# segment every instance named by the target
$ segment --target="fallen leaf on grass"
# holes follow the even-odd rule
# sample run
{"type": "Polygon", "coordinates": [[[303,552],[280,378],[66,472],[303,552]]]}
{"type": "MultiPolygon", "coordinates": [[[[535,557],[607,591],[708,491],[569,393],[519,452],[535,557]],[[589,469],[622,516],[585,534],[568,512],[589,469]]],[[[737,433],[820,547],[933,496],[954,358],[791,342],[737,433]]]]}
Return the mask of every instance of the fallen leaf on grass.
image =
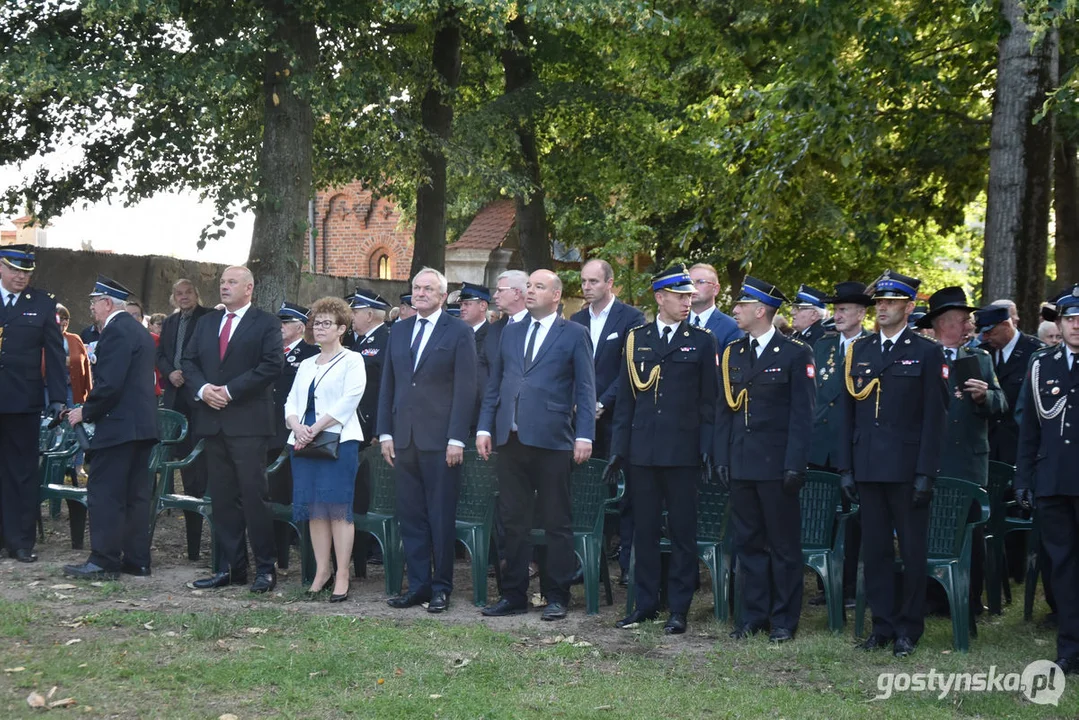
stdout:
{"type": "Polygon", "coordinates": [[[93,587],[99,587],[97,588],[105,587],[105,582],[95,581],[89,584],[93,587]]]}
{"type": "Polygon", "coordinates": [[[88,663],[83,663],[76,666],[79,668],[84,668],[88,667],[88,663]]]}
{"type": "Polygon", "coordinates": [[[230,651],[231,649],[224,641],[219,639],[216,643],[216,647],[222,650],[226,651],[230,651]]]}
{"type": "Polygon", "coordinates": [[[328,671],[324,670],[321,670],[309,673],[309,678],[313,678],[322,675],[326,675],[328,671]]]}
{"type": "Polygon", "coordinates": [[[452,664],[452,669],[459,669],[463,668],[468,665],[472,660],[468,658],[462,658],[458,657],[453,659],[452,664]]]}
{"type": "Polygon", "coordinates": [[[539,593],[533,593],[530,599],[530,604],[534,607],[544,607],[547,603],[546,599],[539,593]]]}
{"type": "Polygon", "coordinates": [[[28,705],[33,708],[44,708],[47,704],[45,698],[39,692],[33,691],[26,699],[28,705]]]}
{"type": "Polygon", "coordinates": [[[431,699],[441,699],[443,696],[440,694],[432,694],[428,696],[431,699]]]}
{"type": "Polygon", "coordinates": [[[245,633],[252,635],[264,634],[268,632],[268,628],[253,627],[249,627],[245,629],[245,633]]]}
{"type": "Polygon", "coordinates": [[[613,706],[609,705],[603,705],[592,708],[595,711],[604,711],[613,709],[613,706]]]}
{"type": "Polygon", "coordinates": [[[82,638],[74,638],[69,640],[63,645],[68,646],[69,646],[82,642],[82,638]]]}
{"type": "Polygon", "coordinates": [[[47,694],[45,698],[50,701],[55,694],[58,688],[58,686],[53,686],[47,694]]]}
{"type": "Polygon", "coordinates": [[[404,672],[402,668],[395,668],[394,673],[395,676],[399,677],[404,675],[404,672]]]}
{"type": "Polygon", "coordinates": [[[143,626],[146,630],[151,631],[152,631],[156,628],[153,627],[153,621],[145,623],[144,622],[143,626]]]}
{"type": "Polygon", "coordinates": [[[42,584],[42,581],[36,580],[37,581],[33,581],[28,584],[28,587],[35,587],[42,584]]]}
{"type": "Polygon", "coordinates": [[[238,720],[238,716],[231,713],[226,713],[219,716],[218,720],[238,720]]]}
{"type": "Polygon", "coordinates": [[[573,647],[581,648],[592,647],[592,643],[583,640],[573,643],[573,647]]]}
{"type": "Polygon", "coordinates": [[[177,633],[173,631],[169,631],[164,634],[166,638],[167,637],[178,637],[178,633],[177,633]]]}
{"type": "Polygon", "coordinates": [[[50,586],[49,589],[54,590],[72,590],[77,589],[77,586],[73,584],[64,583],[50,586]]]}
{"type": "Polygon", "coordinates": [[[59,592],[54,592],[54,595],[57,599],[62,600],[70,599],[72,596],[68,595],[65,595],[59,592]]]}
{"type": "Polygon", "coordinates": [[[2,671],[5,673],[15,673],[22,672],[26,670],[26,668],[22,666],[10,668],[6,668],[2,671]]]}

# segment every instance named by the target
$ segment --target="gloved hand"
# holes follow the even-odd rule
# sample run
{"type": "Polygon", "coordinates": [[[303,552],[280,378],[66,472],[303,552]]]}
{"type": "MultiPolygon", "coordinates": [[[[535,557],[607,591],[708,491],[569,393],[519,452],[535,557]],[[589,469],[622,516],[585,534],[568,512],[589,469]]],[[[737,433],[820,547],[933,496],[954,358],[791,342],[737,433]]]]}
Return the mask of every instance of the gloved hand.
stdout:
{"type": "Polygon", "coordinates": [[[612,454],[609,459],[602,476],[603,481],[612,486],[616,485],[618,476],[624,464],[622,457],[616,454],[612,454]]]}
{"type": "Polygon", "coordinates": [[[915,475],[914,481],[913,508],[924,508],[929,506],[933,496],[933,489],[934,479],[924,475],[915,475]]]}
{"type": "Polygon", "coordinates": [[[840,472],[840,484],[841,490],[845,498],[851,503],[860,503],[853,474],[850,470],[840,472]]]}
{"type": "Polygon", "coordinates": [[[706,485],[710,484],[714,477],[714,462],[710,455],[706,453],[702,453],[701,458],[701,482],[706,485]]]}
{"type": "Polygon", "coordinates": [[[723,465],[716,465],[714,469],[716,478],[721,488],[725,491],[730,492],[730,477],[729,466],[723,465]]]}
{"type": "Polygon", "coordinates": [[[1034,498],[1032,490],[1028,488],[1017,489],[1016,488],[1014,491],[1015,500],[1022,509],[1029,510],[1033,509],[1034,503],[1034,498]]]}
{"type": "Polygon", "coordinates": [[[805,477],[803,472],[791,470],[785,470],[783,475],[782,488],[783,492],[789,495],[797,495],[804,484],[805,477]]]}

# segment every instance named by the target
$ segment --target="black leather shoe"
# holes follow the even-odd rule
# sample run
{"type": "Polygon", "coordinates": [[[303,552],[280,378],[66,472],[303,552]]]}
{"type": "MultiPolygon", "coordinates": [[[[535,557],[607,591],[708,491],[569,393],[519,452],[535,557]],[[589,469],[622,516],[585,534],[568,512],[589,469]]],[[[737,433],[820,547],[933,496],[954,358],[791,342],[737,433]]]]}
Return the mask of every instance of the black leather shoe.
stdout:
{"type": "Polygon", "coordinates": [[[893,655],[896,657],[907,657],[915,651],[916,645],[911,639],[902,636],[895,639],[893,650],[893,655]]]}
{"type": "Polygon", "coordinates": [[[248,583],[246,574],[233,574],[228,571],[221,571],[207,578],[196,580],[189,585],[195,589],[212,589],[226,587],[230,585],[239,585],[248,583]]]}
{"type": "Polygon", "coordinates": [[[398,609],[405,609],[419,605],[430,600],[430,595],[427,593],[413,592],[409,592],[390,598],[387,602],[388,606],[398,609]]]}
{"type": "Polygon", "coordinates": [[[256,574],[255,579],[250,588],[250,592],[255,593],[265,593],[273,590],[276,586],[276,573],[271,572],[269,573],[260,573],[256,574]]]}
{"type": "Polygon", "coordinates": [[[774,627],[769,636],[769,640],[774,643],[784,643],[793,640],[794,636],[793,632],[789,629],[781,627],[774,627]]]}
{"type": "Polygon", "coordinates": [[[331,575],[318,589],[308,589],[305,593],[306,598],[315,598],[331,586],[335,581],[335,576],[331,575]]]}
{"type": "Polygon", "coordinates": [[[665,634],[684,634],[687,628],[687,622],[686,615],[681,613],[672,613],[663,628],[665,634]]]}
{"type": "Polygon", "coordinates": [[[549,602],[544,609],[540,618],[545,621],[552,621],[564,619],[567,615],[567,609],[565,605],[559,602],[549,602]]]}
{"type": "Polygon", "coordinates": [[[9,557],[10,557],[20,562],[27,563],[32,563],[37,561],[37,555],[32,550],[24,549],[18,549],[16,550],[8,550],[9,557]]]}
{"type": "Polygon", "coordinates": [[[347,592],[343,594],[331,594],[329,601],[331,603],[340,603],[348,600],[349,596],[347,592]]]}
{"type": "Polygon", "coordinates": [[[65,565],[63,568],[63,574],[68,577],[87,580],[117,580],[120,574],[114,571],[109,571],[89,561],[80,565],[65,565]]]}
{"type": "Polygon", "coordinates": [[[729,637],[733,639],[745,639],[760,632],[760,628],[754,627],[748,624],[743,624],[729,633],[729,637]]]}
{"type": "Polygon", "coordinates": [[[149,566],[140,566],[124,561],[121,566],[121,572],[124,574],[141,577],[149,577],[153,574],[149,566]]]}
{"type": "Polygon", "coordinates": [[[658,615],[657,611],[653,610],[644,611],[637,608],[627,616],[616,622],[615,626],[618,628],[624,628],[631,627],[643,622],[655,620],[658,615]]]}
{"type": "Polygon", "coordinates": [[[434,594],[427,607],[427,612],[435,614],[444,612],[448,609],[449,603],[449,595],[445,592],[439,592],[434,594]]]}
{"type": "Polygon", "coordinates": [[[517,605],[504,598],[500,598],[495,604],[487,606],[481,609],[481,614],[490,617],[499,617],[524,614],[528,611],[527,605],[517,605]]]}
{"type": "Polygon", "coordinates": [[[868,651],[887,648],[892,643],[892,639],[876,634],[872,634],[865,640],[856,646],[859,648],[868,651]]]}
{"type": "Polygon", "coordinates": [[[1065,674],[1074,674],[1079,671],[1079,657],[1063,657],[1058,659],[1054,662],[1061,670],[1065,674]]]}

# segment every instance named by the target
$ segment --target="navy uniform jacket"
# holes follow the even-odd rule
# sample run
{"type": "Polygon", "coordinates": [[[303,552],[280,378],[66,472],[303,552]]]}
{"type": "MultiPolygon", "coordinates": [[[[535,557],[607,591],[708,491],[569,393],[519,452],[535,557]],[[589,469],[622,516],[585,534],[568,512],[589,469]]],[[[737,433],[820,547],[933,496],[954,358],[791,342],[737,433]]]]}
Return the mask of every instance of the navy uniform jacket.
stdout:
{"type": "Polygon", "coordinates": [[[1021,392],[1020,404],[1024,407],[1019,420],[1020,429],[1014,486],[1018,489],[1032,489],[1036,497],[1063,496],[1079,496],[1079,422],[1079,375],[1069,370],[1066,345],[1060,344],[1034,352],[1021,392]]]}
{"type": "Polygon", "coordinates": [[[669,342],[664,342],[656,323],[652,322],[630,330],[620,371],[618,395],[613,420],[612,454],[626,458],[631,465],[661,467],[699,467],[702,454],[712,452],[717,391],[717,350],[714,337],[706,330],[681,322],[674,331],[669,342]],[[659,379],[655,386],[643,391],[637,391],[628,371],[631,360],[637,378],[646,382],[655,368],[659,369],[659,379]]]}
{"type": "Polygon", "coordinates": [[[840,470],[853,470],[856,482],[913,482],[915,474],[937,477],[946,420],[948,400],[947,370],[941,348],[933,341],[905,328],[886,358],[882,356],[879,333],[855,341],[849,350],[851,358],[851,380],[855,392],[862,391],[879,379],[879,393],[871,392],[864,400],[858,401],[849,393],[843,397],[836,468],[840,470]]]}
{"type": "MultiPolygon", "coordinates": [[[[989,432],[989,459],[1003,462],[1014,465],[1016,461],[1016,452],[1018,443],[1019,427],[1015,412],[1022,386],[1030,360],[1034,352],[1043,347],[1043,343],[1035,337],[1021,333],[1007,361],[996,368],[996,375],[1007,401],[1007,412],[990,419],[989,432]]],[[[995,358],[995,350],[985,343],[978,346],[995,358]]]]}
{"type": "Polygon", "coordinates": [[[366,375],[365,390],[358,407],[358,414],[365,441],[370,441],[374,436],[377,421],[379,390],[390,332],[390,326],[381,323],[373,332],[356,340],[350,349],[359,353],[363,356],[366,375]]]}
{"type": "Polygon", "coordinates": [[[987,352],[974,348],[961,347],[957,353],[957,360],[971,355],[977,358],[982,378],[989,384],[985,402],[979,405],[972,400],[969,393],[962,392],[955,382],[956,377],[950,377],[948,381],[950,396],[948,408],[946,435],[940,461],[939,475],[967,480],[986,487],[988,480],[989,443],[989,424],[993,418],[1001,417],[1008,409],[1007,400],[996,378],[991,357],[987,352]]]}
{"type": "MultiPolygon", "coordinates": [[[[162,401],[163,406],[168,409],[176,409],[186,414],[193,400],[193,393],[197,392],[198,388],[192,388],[188,382],[179,388],[174,387],[168,379],[170,373],[181,368],[174,364],[179,323],[181,315],[178,311],[168,316],[163,322],[158,346],[155,357],[156,366],[162,378],[164,389],[162,401]]],[[[198,319],[211,310],[200,305],[193,308],[186,327],[183,345],[185,350],[194,336],[198,319]]]]}
{"type": "Polygon", "coordinates": [[[127,312],[119,311],[106,325],[98,341],[93,388],[83,406],[83,421],[95,424],[95,432],[91,441],[91,449],[99,449],[142,440],[157,440],[159,436],[157,424],[157,401],[155,391],[155,349],[153,339],[148,331],[127,312]]]}
{"type": "Polygon", "coordinates": [[[800,340],[786,337],[777,329],[759,357],[751,365],[750,337],[744,337],[728,345],[722,354],[720,373],[722,395],[717,402],[714,457],[717,465],[729,467],[731,479],[743,481],[782,481],[784,471],[805,472],[808,463],[813,424],[816,391],[814,358],[811,348],[800,340]],[[736,400],[746,390],[744,405],[733,411],[726,397],[726,385],[728,377],[731,398],[736,400]]]}
{"type": "MultiPolygon", "coordinates": [[[[618,390],[618,381],[622,364],[622,353],[626,334],[630,329],[645,324],[645,318],[641,311],[614,298],[613,303],[607,316],[598,343],[594,349],[594,363],[597,401],[603,405],[606,413],[611,413],[616,405],[618,390]]],[[[571,321],[581,324],[590,332],[591,320],[588,305],[570,317],[571,321]]]]}
{"type": "Polygon", "coordinates": [[[193,431],[196,436],[213,436],[219,433],[237,437],[274,437],[277,431],[273,387],[284,365],[283,346],[279,317],[250,306],[234,329],[224,357],[219,354],[219,329],[225,310],[215,310],[203,315],[196,324],[194,340],[185,348],[181,364],[186,384],[193,398],[205,383],[225,386],[233,399],[222,410],[214,410],[200,400],[193,401],[193,431]]]}
{"type": "Polygon", "coordinates": [[[476,430],[491,433],[495,447],[506,444],[516,417],[518,438],[523,445],[544,449],[566,451],[573,450],[576,438],[595,441],[595,385],[590,334],[578,324],[556,316],[541,345],[534,349],[534,359],[528,370],[523,369],[526,338],[532,322],[532,317],[527,315],[522,321],[506,326],[497,345],[498,352],[490,357],[491,372],[476,430]]]}
{"type": "Polygon", "coordinates": [[[474,332],[477,355],[477,394],[473,420],[473,426],[477,422],[487,384],[490,374],[490,362],[488,357],[487,338],[493,325],[485,320],[474,332]]]}
{"type": "Polygon", "coordinates": [[[823,325],[823,320],[816,320],[813,324],[797,334],[797,338],[813,348],[818,341],[824,336],[825,332],[823,325]]]}
{"type": "Polygon", "coordinates": [[[301,338],[284,357],[284,364],[281,373],[275,382],[273,391],[277,426],[275,437],[271,444],[271,449],[280,449],[285,447],[289,433],[285,420],[285,403],[293,385],[299,365],[302,361],[321,352],[317,345],[308,343],[301,338]]]}
{"type": "MultiPolygon", "coordinates": [[[[839,416],[846,391],[843,373],[845,356],[841,354],[840,344],[841,338],[840,333],[827,333],[813,346],[816,369],[816,399],[814,423],[809,461],[815,465],[826,468],[836,468],[838,449],[839,416]]],[[[858,337],[864,337],[869,334],[863,330],[858,337]]]]}
{"type": "Polygon", "coordinates": [[[63,348],[63,341],[56,318],[56,300],[46,292],[28,286],[16,299],[12,309],[0,304],[0,412],[6,414],[26,414],[40,412],[44,406],[46,385],[48,390],[50,402],[66,403],[66,379],[67,365],[63,348]],[[42,378],[42,359],[44,351],[45,379],[42,378]]]}
{"type": "Polygon", "coordinates": [[[396,449],[414,446],[420,451],[445,451],[449,440],[467,441],[474,411],[477,376],[475,342],[472,330],[467,324],[443,310],[434,328],[424,329],[430,334],[414,372],[410,348],[418,315],[396,323],[391,330],[382,373],[377,416],[377,436],[391,435],[396,449]]]}

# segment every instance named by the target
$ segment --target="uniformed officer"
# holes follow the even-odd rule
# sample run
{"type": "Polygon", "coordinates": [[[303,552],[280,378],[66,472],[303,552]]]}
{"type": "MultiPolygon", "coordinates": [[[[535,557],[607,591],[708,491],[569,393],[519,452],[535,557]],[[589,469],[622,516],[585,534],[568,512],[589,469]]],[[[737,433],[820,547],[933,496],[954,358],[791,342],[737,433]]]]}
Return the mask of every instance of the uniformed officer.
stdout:
{"type": "Polygon", "coordinates": [[[659,605],[660,559],[660,533],[664,508],[667,512],[667,524],[672,549],[668,581],[670,617],[663,630],[669,634],[684,634],[697,574],[696,535],[697,481],[710,473],[717,380],[716,373],[717,349],[713,336],[706,330],[686,323],[695,289],[684,265],[676,265],[653,277],[652,287],[658,308],[656,321],[628,330],[614,411],[610,461],[604,474],[610,480],[627,461],[633,481],[629,484],[634,520],[636,610],[615,624],[622,628],[657,617],[659,605]]]}
{"type": "MultiPolygon", "coordinates": [[[[285,403],[294,382],[299,365],[302,361],[319,353],[319,347],[305,341],[304,336],[308,319],[308,308],[283,301],[277,315],[280,320],[285,363],[283,369],[274,386],[274,401],[277,432],[268,445],[268,462],[272,463],[284,449],[290,431],[285,423],[285,403]]],[[[269,500],[283,504],[292,504],[292,479],[290,461],[287,455],[277,473],[269,477],[269,500]]],[[[286,523],[275,523],[275,536],[279,569],[287,569],[289,565],[289,554],[291,530],[286,523]]]]}
{"type": "Polygon", "coordinates": [[[771,625],[770,640],[777,643],[793,640],[801,610],[803,588],[799,491],[803,485],[808,461],[815,402],[815,365],[811,347],[796,337],[787,337],[776,330],[772,319],[787,298],[772,284],[746,276],[732,314],[745,336],[729,344],[722,352],[721,371],[723,397],[717,404],[714,445],[717,474],[721,485],[729,487],[737,570],[742,584],[742,618],[730,637],[741,640],[771,625]]]}
{"type": "Polygon", "coordinates": [[[491,325],[487,320],[487,312],[491,297],[490,290],[486,287],[464,281],[458,297],[460,312],[460,318],[473,329],[476,342],[478,374],[477,387],[476,416],[473,420],[473,434],[490,370],[487,352],[486,341],[491,325]]]}
{"type": "Polygon", "coordinates": [[[22,562],[34,562],[35,526],[38,518],[39,492],[36,472],[38,461],[38,435],[42,411],[48,394],[49,410],[54,416],[63,409],[66,398],[66,364],[62,337],[56,317],[56,300],[49,294],[28,285],[35,267],[34,247],[29,245],[11,245],[0,248],[0,389],[0,487],[0,514],[3,524],[3,541],[10,557],[22,562]],[[45,369],[43,380],[41,370],[43,357],[45,369]]]}
{"type": "Polygon", "coordinates": [[[907,328],[920,280],[887,270],[872,286],[880,333],[855,341],[843,365],[847,389],[841,421],[838,462],[844,494],[853,502],[860,502],[866,595],[873,617],[873,632],[860,646],[868,651],[893,644],[896,657],[912,654],[924,630],[928,515],[933,483],[937,473],[946,418],[948,392],[943,354],[937,345],[907,328]],[[896,536],[904,566],[901,594],[897,599],[894,566],[896,536]]]}
{"type": "Polygon", "coordinates": [[[812,348],[815,344],[825,333],[823,322],[826,316],[826,293],[802,283],[799,288],[796,298],[792,305],[794,309],[792,320],[794,331],[793,335],[798,339],[804,342],[812,348]]]}
{"type": "Polygon", "coordinates": [[[416,311],[412,304],[412,297],[411,293],[407,293],[399,295],[399,315],[396,322],[399,322],[407,319],[415,315],[416,311]]]}
{"type": "Polygon", "coordinates": [[[363,355],[367,378],[367,385],[359,406],[359,414],[364,437],[370,438],[373,444],[377,441],[374,437],[378,398],[378,388],[381,377],[386,345],[389,334],[389,327],[384,324],[386,314],[389,310],[389,304],[373,290],[366,288],[357,288],[354,294],[350,296],[349,301],[353,317],[352,327],[357,337],[350,349],[363,355]]]}
{"type": "Polygon", "coordinates": [[[1057,324],[1063,337],[1062,345],[1048,347],[1034,353],[1022,390],[1020,425],[1015,483],[1016,500],[1026,509],[1036,505],[1042,541],[1051,561],[1051,574],[1058,610],[1057,664],[1066,674],[1079,670],[1079,552],[1079,476],[1075,471],[1079,461],[1079,366],[1079,283],[1056,299],[1057,324]]]}

